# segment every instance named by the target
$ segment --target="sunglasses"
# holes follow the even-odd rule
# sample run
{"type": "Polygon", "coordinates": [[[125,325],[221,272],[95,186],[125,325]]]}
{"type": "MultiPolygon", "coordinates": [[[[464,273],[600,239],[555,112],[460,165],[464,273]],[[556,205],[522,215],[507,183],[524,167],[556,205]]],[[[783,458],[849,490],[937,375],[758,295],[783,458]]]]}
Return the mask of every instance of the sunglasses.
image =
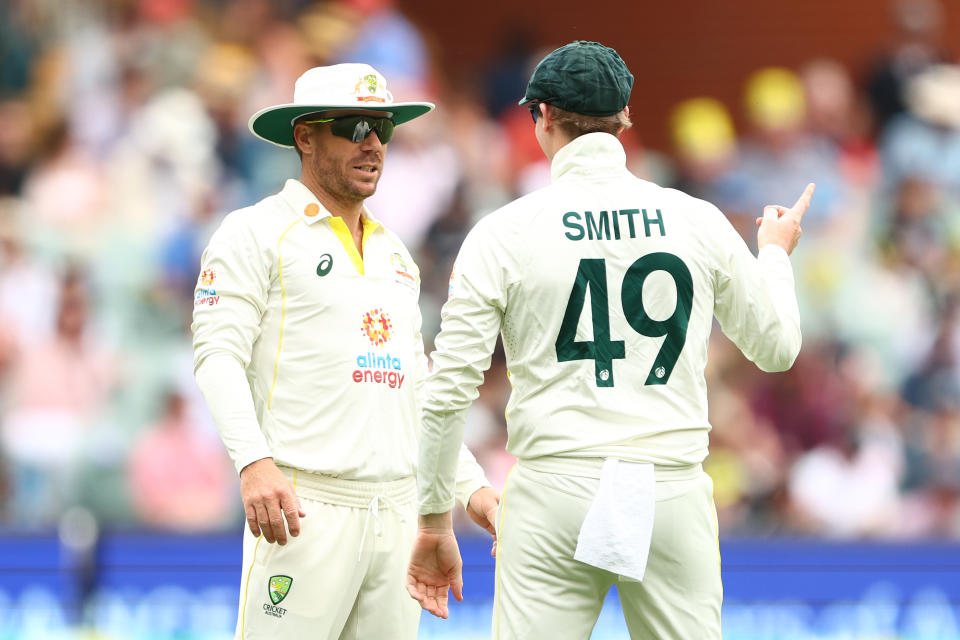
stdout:
{"type": "Polygon", "coordinates": [[[331,124],[331,134],[350,140],[355,143],[360,143],[372,132],[376,132],[381,143],[386,144],[390,142],[395,128],[394,122],[388,118],[374,118],[367,116],[343,116],[343,117],[309,120],[302,121],[303,124],[331,124]]]}
{"type": "Polygon", "coordinates": [[[541,100],[531,100],[527,105],[534,123],[536,123],[540,114],[539,107],[540,104],[547,101],[541,100]]]}

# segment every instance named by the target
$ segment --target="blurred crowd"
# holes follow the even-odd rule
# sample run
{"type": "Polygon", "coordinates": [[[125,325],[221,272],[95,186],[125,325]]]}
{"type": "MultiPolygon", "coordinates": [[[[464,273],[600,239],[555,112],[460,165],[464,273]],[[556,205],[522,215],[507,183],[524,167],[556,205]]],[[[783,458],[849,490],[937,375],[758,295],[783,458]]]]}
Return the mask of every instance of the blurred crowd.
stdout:
{"type": "MultiPolygon", "coordinates": [[[[246,130],[248,116],[263,106],[290,102],[294,80],[311,65],[366,61],[384,73],[398,99],[432,99],[441,108],[404,126],[389,147],[383,179],[367,206],[408,244],[423,273],[422,307],[429,353],[453,260],[467,231],[483,215],[550,180],[526,110],[515,104],[542,53],[519,35],[465,81],[443,77],[427,39],[390,0],[77,0],[12,0],[0,4],[0,526],[49,528],[69,506],[82,505],[107,526],[204,531],[238,527],[242,521],[237,479],[193,380],[189,328],[200,253],[224,214],[276,191],[300,169],[296,154],[256,140],[246,130]]],[[[710,200],[725,212],[750,245],[755,246],[755,220],[766,203],[792,204],[809,180],[819,185],[794,262],[803,320],[804,348],[791,372],[763,375],[715,330],[709,363],[711,453],[704,465],[714,479],[722,533],[729,535],[813,535],[854,538],[960,537],[960,58],[941,46],[943,11],[936,0],[899,0],[890,4],[898,38],[856,70],[829,59],[813,59],[798,68],[759,67],[744,78],[742,103],[729,105],[707,95],[677,103],[668,120],[672,148],[652,151],[633,129],[623,136],[631,169],[640,176],[710,200]]],[[[502,350],[498,352],[468,419],[466,438],[495,485],[501,485],[513,461],[506,451],[504,408],[509,390],[502,350]]]]}

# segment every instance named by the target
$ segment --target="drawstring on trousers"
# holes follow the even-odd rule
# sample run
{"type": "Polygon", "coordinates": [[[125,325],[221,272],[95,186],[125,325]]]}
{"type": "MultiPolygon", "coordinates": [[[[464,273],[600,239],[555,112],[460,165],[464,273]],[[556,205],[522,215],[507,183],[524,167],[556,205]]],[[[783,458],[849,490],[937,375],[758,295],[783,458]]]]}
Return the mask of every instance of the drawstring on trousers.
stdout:
{"type": "Polygon", "coordinates": [[[380,505],[381,501],[388,507],[392,509],[399,515],[401,524],[406,522],[406,514],[404,509],[388,496],[377,494],[370,501],[367,508],[367,513],[364,521],[363,532],[360,543],[357,562],[361,560],[370,520],[372,515],[374,523],[375,536],[380,537],[383,531],[383,524],[380,515],[380,505]]]}

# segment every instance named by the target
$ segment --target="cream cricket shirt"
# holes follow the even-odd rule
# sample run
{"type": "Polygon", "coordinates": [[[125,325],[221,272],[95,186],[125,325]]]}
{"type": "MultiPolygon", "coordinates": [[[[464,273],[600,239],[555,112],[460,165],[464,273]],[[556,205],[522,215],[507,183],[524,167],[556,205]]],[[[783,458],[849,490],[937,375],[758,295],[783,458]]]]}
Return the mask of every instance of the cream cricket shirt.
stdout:
{"type": "MultiPolygon", "coordinates": [[[[196,292],[193,324],[195,359],[198,380],[238,471],[254,460],[272,456],[278,464],[352,480],[379,482],[409,477],[415,473],[420,406],[427,361],[423,353],[419,304],[420,271],[403,244],[365,211],[362,259],[342,218],[331,216],[303,183],[289,179],[280,193],[227,215],[203,254],[196,292]],[[244,370],[246,380],[221,369],[232,364],[244,370]],[[203,375],[208,362],[214,370],[203,375]]],[[[465,497],[486,483],[481,468],[464,448],[458,494],[465,497]]]]}
{"type": "Polygon", "coordinates": [[[705,459],[708,443],[707,391],[704,374],[713,316],[746,356],[764,370],[788,369],[800,351],[801,335],[792,269],[784,250],[768,246],[755,258],[722,213],[708,203],[636,178],[626,168],[623,148],[614,136],[597,132],[579,137],[560,150],[552,160],[552,185],[519,199],[482,219],[464,241],[451,278],[450,298],[444,307],[425,407],[420,459],[421,513],[444,512],[452,507],[452,466],[462,435],[464,411],[475,398],[498,333],[502,333],[512,388],[507,410],[508,450],[522,460],[544,456],[612,457],[661,465],[689,465],[705,459]]]}

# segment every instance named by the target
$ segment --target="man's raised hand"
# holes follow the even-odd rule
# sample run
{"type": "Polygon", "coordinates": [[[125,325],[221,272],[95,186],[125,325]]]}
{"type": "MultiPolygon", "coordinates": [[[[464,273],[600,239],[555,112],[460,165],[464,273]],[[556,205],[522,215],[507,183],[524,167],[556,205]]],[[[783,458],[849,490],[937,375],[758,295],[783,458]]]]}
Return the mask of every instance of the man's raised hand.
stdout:
{"type": "Polygon", "coordinates": [[[802,234],[801,221],[810,204],[811,198],[815,189],[815,183],[809,183],[795,204],[789,208],[779,205],[769,205],[764,208],[763,217],[755,219],[758,226],[758,249],[770,244],[781,246],[789,255],[795,248],[802,234]]]}

